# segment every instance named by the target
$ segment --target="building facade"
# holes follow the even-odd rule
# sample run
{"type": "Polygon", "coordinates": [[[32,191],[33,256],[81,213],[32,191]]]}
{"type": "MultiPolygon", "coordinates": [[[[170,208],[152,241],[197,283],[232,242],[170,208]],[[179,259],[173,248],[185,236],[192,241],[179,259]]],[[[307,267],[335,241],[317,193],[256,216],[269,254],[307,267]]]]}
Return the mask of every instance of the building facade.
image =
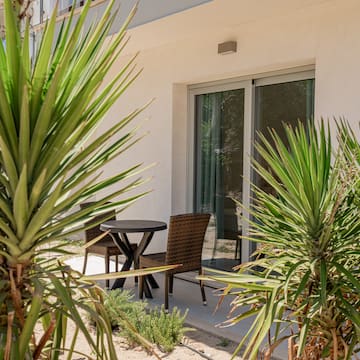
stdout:
{"type": "MultiPolygon", "coordinates": [[[[123,218],[144,218],[168,221],[170,215],[191,211],[210,211],[213,215],[205,249],[204,258],[218,266],[247,260],[254,246],[238,237],[247,231],[246,219],[249,215],[239,207],[237,200],[248,206],[250,201],[250,179],[257,181],[251,171],[250,157],[255,156],[254,145],[257,131],[265,131],[269,127],[281,130],[282,122],[306,121],[310,118],[325,118],[334,128],[334,118],[345,117],[358,130],[360,107],[357,90],[360,79],[360,2],[356,0],[246,0],[174,1],[142,0],[138,15],[129,31],[131,38],[123,57],[114,65],[109,77],[113,77],[127,58],[139,51],[137,66],[144,69],[140,77],[108,114],[100,132],[130,111],[154,98],[154,102],[137,119],[142,124],[139,134],[147,134],[143,139],[105,170],[105,176],[137,163],[153,166],[143,172],[143,177],[151,179],[140,190],[153,190],[122,213],[123,218]]],[[[150,251],[165,249],[166,233],[158,235],[152,242],[150,251]]],[[[123,17],[133,2],[124,0],[123,17]]]]}

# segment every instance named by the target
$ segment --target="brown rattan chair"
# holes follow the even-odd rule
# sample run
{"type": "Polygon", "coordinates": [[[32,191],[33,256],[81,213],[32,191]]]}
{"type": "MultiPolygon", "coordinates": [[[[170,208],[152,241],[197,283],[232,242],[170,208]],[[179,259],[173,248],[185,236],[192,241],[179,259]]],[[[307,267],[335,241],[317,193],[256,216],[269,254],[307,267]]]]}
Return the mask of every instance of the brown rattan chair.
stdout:
{"type": "MultiPolygon", "coordinates": [[[[86,269],[87,264],[88,254],[91,253],[104,256],[105,264],[105,272],[109,274],[110,268],[110,257],[115,255],[115,271],[118,272],[118,255],[122,254],[121,250],[115,245],[110,235],[106,235],[106,236],[94,244],[90,246],[85,249],[83,269],[84,274],[86,269]]],[[[94,227],[85,230],[85,241],[88,242],[99,236],[103,234],[103,233],[100,229],[99,221],[102,219],[105,221],[110,220],[116,220],[116,216],[115,211],[111,211],[104,214],[97,216],[87,223],[85,224],[88,225],[93,223],[97,223],[94,227]]],[[[92,205],[92,202],[79,204],[82,209],[92,205]]],[[[109,280],[106,280],[106,287],[109,288],[109,280]]]]}
{"type": "MultiPolygon", "coordinates": [[[[165,309],[168,310],[168,295],[173,293],[173,280],[174,274],[197,270],[202,274],[201,256],[205,233],[207,228],[210,216],[209,214],[184,214],[180,215],[171,216],[170,220],[167,247],[166,253],[159,253],[140,256],[139,268],[145,268],[173,264],[182,264],[178,267],[165,272],[165,309]]],[[[206,303],[206,299],[203,281],[200,281],[200,287],[204,306],[206,303]]],[[[144,277],[141,277],[139,289],[139,295],[141,299],[143,295],[144,277]]]]}

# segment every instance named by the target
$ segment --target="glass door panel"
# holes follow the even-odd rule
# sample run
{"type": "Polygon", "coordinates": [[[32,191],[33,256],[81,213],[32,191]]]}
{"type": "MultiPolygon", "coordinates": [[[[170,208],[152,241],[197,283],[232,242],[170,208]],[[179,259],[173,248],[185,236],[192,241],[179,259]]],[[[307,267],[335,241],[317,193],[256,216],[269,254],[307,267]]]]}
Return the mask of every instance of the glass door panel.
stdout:
{"type": "MultiPolygon", "coordinates": [[[[269,135],[269,129],[274,129],[281,138],[285,139],[284,123],[296,127],[299,121],[305,123],[313,118],[314,112],[314,91],[315,79],[306,79],[308,80],[293,81],[275,84],[271,84],[262,86],[256,86],[255,91],[255,134],[262,132],[270,143],[273,141],[269,135]]],[[[263,190],[269,186],[262,180],[256,177],[256,182],[263,190]]],[[[255,157],[264,166],[264,160],[259,158],[255,151],[255,157]]],[[[258,136],[255,136],[256,141],[259,141],[258,136]]]]}
{"type": "Polygon", "coordinates": [[[245,89],[238,89],[198,95],[195,96],[196,136],[195,202],[194,206],[195,211],[212,213],[212,216],[204,246],[203,258],[208,266],[212,266],[229,269],[240,262],[240,245],[241,226],[239,208],[237,201],[242,201],[243,149],[244,123],[244,103],[245,89]]]}
{"type": "MultiPolygon", "coordinates": [[[[281,138],[285,141],[286,137],[283,124],[285,123],[295,128],[299,121],[305,124],[308,120],[312,120],[314,115],[314,99],[315,79],[305,79],[307,80],[292,81],[255,87],[255,140],[259,142],[258,132],[261,132],[270,143],[273,143],[268,129],[274,129],[281,138]]],[[[268,192],[272,192],[274,190],[262,179],[253,171],[253,179],[257,186],[268,192]]],[[[255,150],[254,155],[256,159],[261,165],[266,166],[265,162],[255,150]]],[[[251,246],[252,251],[256,249],[256,245],[254,242],[251,246]]]]}

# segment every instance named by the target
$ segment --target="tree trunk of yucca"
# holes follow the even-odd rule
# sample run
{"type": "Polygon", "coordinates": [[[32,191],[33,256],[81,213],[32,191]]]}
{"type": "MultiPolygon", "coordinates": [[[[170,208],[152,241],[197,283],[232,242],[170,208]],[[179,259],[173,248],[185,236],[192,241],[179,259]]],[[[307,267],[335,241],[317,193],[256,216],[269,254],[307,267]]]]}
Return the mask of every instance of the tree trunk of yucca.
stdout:
{"type": "MultiPolygon", "coordinates": [[[[14,354],[19,346],[19,340],[24,329],[35,294],[35,286],[31,282],[29,274],[32,270],[32,262],[22,263],[7,267],[7,272],[4,272],[1,279],[0,293],[6,294],[0,307],[0,329],[1,345],[4,350],[2,360],[8,360],[14,358],[14,354]]],[[[32,335],[30,339],[30,343],[25,345],[30,349],[28,358],[39,359],[42,351],[46,343],[50,338],[55,326],[54,321],[50,321],[49,328],[44,331],[40,339],[36,339],[32,329],[32,335]]]]}
{"type": "Polygon", "coordinates": [[[327,344],[325,339],[320,336],[310,338],[304,349],[303,353],[299,358],[297,355],[298,346],[293,339],[288,339],[288,360],[321,360],[319,359],[328,360],[340,360],[345,358],[345,347],[340,335],[336,334],[336,330],[333,328],[333,345],[330,352],[329,356],[325,357],[322,356],[324,350],[327,344]]]}
{"type": "Polygon", "coordinates": [[[3,284],[0,292],[6,293],[1,309],[1,324],[6,325],[0,330],[7,336],[3,336],[6,340],[4,344],[4,360],[10,359],[12,345],[20,335],[25,322],[25,310],[27,302],[31,296],[29,289],[24,283],[24,272],[25,268],[23,264],[17,264],[16,266],[7,266],[7,271],[2,275],[3,284]]]}

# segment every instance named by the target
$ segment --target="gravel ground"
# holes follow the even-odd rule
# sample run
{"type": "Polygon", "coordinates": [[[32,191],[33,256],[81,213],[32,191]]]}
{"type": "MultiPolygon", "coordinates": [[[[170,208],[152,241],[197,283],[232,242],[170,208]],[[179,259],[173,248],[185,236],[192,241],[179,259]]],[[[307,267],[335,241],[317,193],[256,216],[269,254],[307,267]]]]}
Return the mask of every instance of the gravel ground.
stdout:
{"type": "MultiPolygon", "coordinates": [[[[156,348],[153,349],[161,359],[176,360],[185,360],[189,359],[194,360],[225,360],[230,359],[233,353],[236,348],[236,344],[228,340],[213,335],[199,329],[195,329],[187,333],[181,344],[176,347],[173,352],[167,354],[162,352],[156,348]]],[[[114,344],[115,344],[119,360],[125,359],[128,360],[154,360],[158,359],[157,357],[148,353],[140,347],[130,347],[128,343],[125,339],[114,334],[114,344]]],[[[76,346],[77,350],[84,354],[91,356],[91,354],[87,343],[83,337],[79,335],[76,346]]],[[[69,324],[67,337],[69,341],[72,339],[74,326],[69,324]]],[[[78,354],[73,356],[71,360],[88,360],[87,358],[78,354]]],[[[241,358],[237,356],[235,359],[240,360],[241,358]]],[[[65,355],[62,359],[68,359],[65,355]]]]}

